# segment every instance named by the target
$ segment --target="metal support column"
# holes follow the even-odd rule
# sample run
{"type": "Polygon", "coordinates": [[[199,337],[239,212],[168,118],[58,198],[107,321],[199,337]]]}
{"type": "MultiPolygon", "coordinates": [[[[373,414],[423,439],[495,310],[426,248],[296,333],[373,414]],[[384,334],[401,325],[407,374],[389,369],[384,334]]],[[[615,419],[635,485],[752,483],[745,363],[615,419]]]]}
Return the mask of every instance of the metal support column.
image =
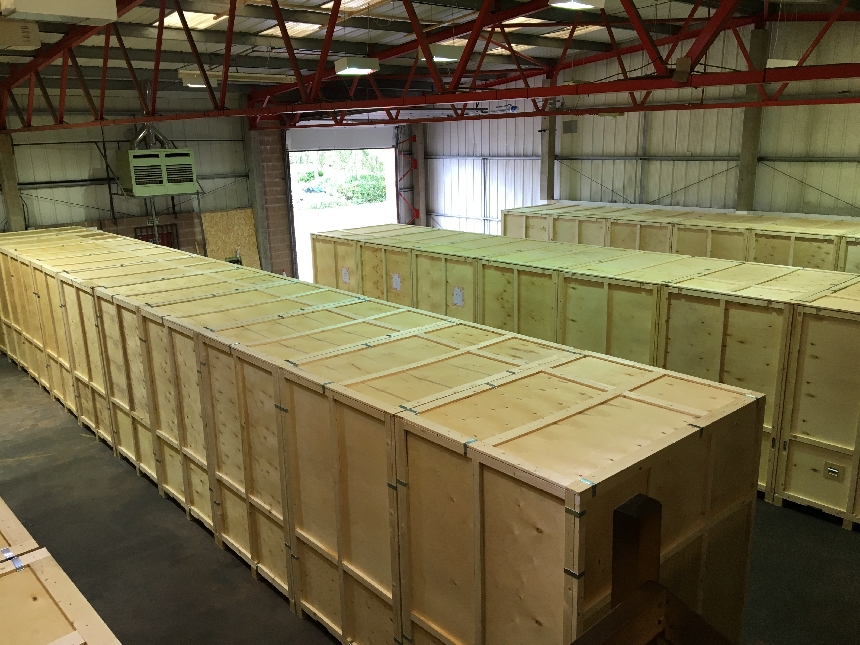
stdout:
{"type": "MultiPolygon", "coordinates": [[[[744,111],[744,116],[737,189],[737,210],[745,211],[754,209],[756,177],[761,134],[762,117],[763,107],[747,107],[744,111]]],[[[750,59],[755,69],[760,70],[766,68],[769,46],[769,39],[770,35],[768,29],[754,29],[751,33],[750,52],[750,59]]],[[[746,100],[751,101],[760,100],[759,85],[748,85],[746,91],[746,100]]]]}
{"type": "Polygon", "coordinates": [[[6,225],[9,231],[24,231],[26,226],[23,202],[22,203],[18,182],[18,175],[15,161],[12,138],[11,134],[0,134],[0,181],[2,181],[2,192],[7,221],[6,225]]]}

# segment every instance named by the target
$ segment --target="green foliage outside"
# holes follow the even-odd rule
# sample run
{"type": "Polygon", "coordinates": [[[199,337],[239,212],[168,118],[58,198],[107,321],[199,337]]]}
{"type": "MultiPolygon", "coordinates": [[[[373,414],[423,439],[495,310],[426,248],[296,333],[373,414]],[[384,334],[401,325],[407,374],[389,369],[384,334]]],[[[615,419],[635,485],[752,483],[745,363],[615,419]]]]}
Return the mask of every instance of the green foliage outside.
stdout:
{"type": "Polygon", "coordinates": [[[305,208],[315,209],[384,202],[387,194],[383,162],[375,152],[370,150],[335,150],[290,153],[290,163],[292,171],[297,179],[294,196],[305,208]]]}

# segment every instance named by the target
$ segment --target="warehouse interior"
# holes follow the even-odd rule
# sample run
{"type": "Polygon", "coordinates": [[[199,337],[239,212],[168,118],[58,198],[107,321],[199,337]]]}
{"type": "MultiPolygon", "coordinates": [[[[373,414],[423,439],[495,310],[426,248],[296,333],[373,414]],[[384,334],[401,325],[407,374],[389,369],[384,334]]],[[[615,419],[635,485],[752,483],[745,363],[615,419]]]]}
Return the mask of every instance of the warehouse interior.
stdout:
{"type": "Polygon", "coordinates": [[[141,643],[307,643],[455,645],[860,642],[860,208],[860,4],[855,0],[360,0],[1,0],[0,5],[0,490],[0,602],[19,618],[0,640],[15,645],[107,645],[141,643]]]}

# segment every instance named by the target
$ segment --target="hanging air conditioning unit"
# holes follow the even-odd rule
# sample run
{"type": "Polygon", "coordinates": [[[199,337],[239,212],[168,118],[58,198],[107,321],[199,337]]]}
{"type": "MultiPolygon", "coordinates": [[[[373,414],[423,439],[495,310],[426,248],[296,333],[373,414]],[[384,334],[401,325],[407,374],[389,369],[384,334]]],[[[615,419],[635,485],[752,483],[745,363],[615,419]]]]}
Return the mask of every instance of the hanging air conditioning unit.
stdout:
{"type": "Polygon", "coordinates": [[[93,25],[102,25],[117,21],[117,12],[115,0],[0,0],[0,10],[3,16],[16,19],[49,22],[58,22],[93,25]]]}
{"type": "Polygon", "coordinates": [[[191,149],[161,149],[139,150],[128,150],[126,155],[120,153],[117,163],[118,176],[123,190],[127,195],[137,197],[149,197],[196,193],[198,189],[193,154],[191,149]]]}

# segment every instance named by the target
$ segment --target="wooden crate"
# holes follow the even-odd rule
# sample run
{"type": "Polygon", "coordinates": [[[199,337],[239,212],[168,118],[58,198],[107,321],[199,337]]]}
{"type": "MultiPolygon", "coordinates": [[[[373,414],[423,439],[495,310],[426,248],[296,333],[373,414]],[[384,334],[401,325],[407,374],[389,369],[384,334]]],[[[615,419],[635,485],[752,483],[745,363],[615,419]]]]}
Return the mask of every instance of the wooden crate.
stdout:
{"type": "MultiPolygon", "coordinates": [[[[189,514],[208,519],[216,537],[293,600],[296,609],[316,617],[344,643],[389,643],[405,635],[417,642],[538,642],[560,642],[574,636],[605,610],[605,580],[582,574],[600,554],[601,520],[582,539],[585,508],[598,519],[635,480],[668,507],[664,559],[668,587],[689,598],[727,633],[736,636],[741,617],[763,402],[750,392],[698,380],[356,295],[257,272],[227,278],[215,269],[195,270],[190,256],[147,257],[154,247],[130,248],[121,268],[107,241],[91,243],[105,255],[105,267],[88,264],[58,271],[60,285],[83,306],[63,307],[75,371],[75,346],[86,346],[91,333],[112,418],[115,445],[145,473],[142,436],[117,430],[115,412],[127,410],[149,434],[155,458],[150,470],[163,492],[180,499],[189,514]],[[434,544],[444,547],[451,520],[422,505],[428,474],[451,471],[455,487],[463,480],[447,465],[461,456],[482,483],[449,501],[480,506],[483,520],[500,522],[485,535],[507,535],[505,519],[511,499],[534,500],[546,512],[535,526],[538,539],[491,541],[472,526],[454,527],[456,562],[472,560],[455,578],[474,628],[471,641],[458,641],[444,610],[451,584],[420,573],[453,561],[419,559],[434,552],[418,527],[429,520],[434,544]],[[643,406],[639,417],[657,419],[645,430],[634,424],[601,450],[614,465],[582,470],[588,485],[569,474],[553,474],[542,460],[551,453],[560,458],[553,469],[576,468],[579,450],[596,464],[593,446],[517,453],[530,440],[557,441],[554,427],[580,415],[616,429],[631,420],[611,417],[618,406],[643,406]],[[528,602],[503,606],[510,581],[499,562],[506,557],[523,564],[536,557],[555,572],[546,580],[530,578],[519,583],[528,602]],[[447,410],[462,404],[481,436],[472,437],[447,410]],[[547,605],[532,627],[519,619],[541,598],[547,605]],[[693,465],[704,487],[692,493],[685,470],[693,465]],[[564,546],[544,552],[539,539],[564,546]],[[719,584],[712,572],[718,559],[722,578],[719,584]]],[[[448,237],[445,250],[455,259],[469,239],[448,237]]],[[[511,242],[522,253],[533,253],[534,243],[511,242]]],[[[599,249],[607,257],[617,257],[621,250],[599,249]]]]}
{"type": "Polygon", "coordinates": [[[504,235],[523,238],[583,243],[632,249],[675,253],[687,255],[860,273],[856,250],[860,223],[848,218],[803,217],[769,213],[728,213],[701,209],[688,211],[645,208],[636,205],[626,206],[552,203],[542,206],[506,210],[502,212],[504,235]],[[587,229],[591,231],[586,241],[581,232],[587,229]]]}
{"type": "MultiPolygon", "coordinates": [[[[466,318],[494,327],[738,386],[765,392],[768,401],[762,439],[759,487],[772,500],[776,484],[777,448],[781,439],[787,373],[795,304],[805,302],[813,295],[854,279],[844,273],[791,268],[711,258],[700,258],[526,240],[525,247],[480,244],[471,256],[467,250],[474,238],[493,238],[472,233],[461,240],[448,238],[449,253],[442,253],[442,246],[398,245],[397,232],[387,227],[382,237],[368,229],[350,234],[356,257],[363,258],[383,250],[383,262],[364,262],[362,286],[391,281],[391,275],[381,275],[387,257],[401,256],[400,265],[407,265],[411,256],[412,274],[419,274],[424,285],[437,285],[436,293],[452,297],[454,282],[442,272],[450,261],[465,269],[462,284],[468,284],[476,270],[474,301],[468,287],[463,289],[466,318]],[[421,271],[415,270],[417,257],[433,258],[423,264],[421,271]]],[[[412,300],[416,307],[445,314],[440,306],[428,306],[419,291],[412,300]]],[[[326,239],[341,235],[337,232],[320,236],[326,239]]]]}
{"type": "Polygon", "coordinates": [[[0,562],[0,595],[3,599],[4,612],[8,617],[0,634],[0,643],[12,645],[55,645],[59,643],[75,643],[79,645],[120,645],[118,640],[50,555],[46,549],[39,549],[22,555],[14,561],[0,562]]]}
{"type": "Polygon", "coordinates": [[[860,499],[857,492],[860,467],[860,407],[856,393],[859,385],[856,364],[860,347],[860,279],[810,299],[810,304],[796,307],[794,314],[794,332],[790,352],[786,400],[783,413],[784,430],[780,444],[776,488],[776,502],[785,499],[819,508],[842,518],[847,529],[860,520],[860,499]]]}
{"type": "Polygon", "coordinates": [[[38,545],[26,529],[12,512],[2,499],[0,499],[0,563],[38,549],[38,545]]]}

